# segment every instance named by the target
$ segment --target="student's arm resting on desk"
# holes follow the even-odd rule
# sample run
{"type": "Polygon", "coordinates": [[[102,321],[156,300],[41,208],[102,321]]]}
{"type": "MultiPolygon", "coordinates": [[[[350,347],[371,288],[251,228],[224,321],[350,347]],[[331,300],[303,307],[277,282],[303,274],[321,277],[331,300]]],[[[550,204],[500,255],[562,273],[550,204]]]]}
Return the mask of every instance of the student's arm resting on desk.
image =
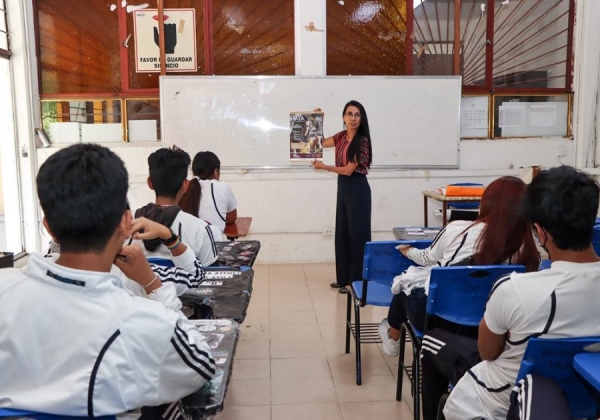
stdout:
{"type": "Polygon", "coordinates": [[[237,199],[234,194],[229,185],[225,183],[221,183],[223,186],[223,192],[226,198],[227,203],[225,221],[227,223],[232,223],[236,221],[237,217],[237,206],[238,204],[237,199]]]}
{"type": "Polygon", "coordinates": [[[205,280],[205,270],[190,248],[186,247],[185,252],[179,256],[173,256],[173,261],[176,267],[167,267],[151,264],[153,271],[158,274],[163,284],[172,284],[175,288],[178,296],[193,288],[197,288],[205,280]]]}
{"type": "MultiPolygon", "coordinates": [[[[174,248],[170,249],[172,255],[172,259],[176,267],[166,267],[154,264],[151,264],[151,268],[159,277],[163,284],[170,283],[175,287],[177,295],[181,295],[191,288],[197,288],[205,277],[205,271],[201,263],[196,257],[191,249],[184,244],[179,237],[179,241],[174,248]]],[[[147,239],[160,238],[167,241],[173,234],[170,229],[163,225],[145,218],[138,218],[133,220],[131,229],[135,239],[147,239]],[[143,230],[143,234],[139,232],[143,230]]]]}
{"type": "Polygon", "coordinates": [[[234,209],[234,210],[227,212],[226,215],[225,220],[226,218],[226,223],[234,223],[237,219],[237,209],[234,209]]]}
{"type": "Polygon", "coordinates": [[[140,247],[136,245],[122,247],[121,253],[128,258],[114,260],[116,265],[120,268],[124,275],[140,285],[145,292],[134,293],[133,299],[149,299],[161,305],[139,302],[136,308],[127,306],[126,313],[120,314],[123,324],[123,336],[129,345],[131,353],[136,359],[138,369],[144,372],[146,380],[140,379],[141,398],[143,405],[156,405],[175,401],[198,389],[215,375],[215,364],[208,345],[204,338],[191,322],[180,312],[181,302],[177,297],[174,284],[163,284],[157,279],[140,247]]]}
{"type": "Polygon", "coordinates": [[[139,396],[139,403],[143,406],[152,406],[173,402],[194,392],[215,376],[215,363],[208,344],[203,336],[197,329],[178,309],[181,305],[175,294],[175,289],[172,284],[166,284],[145,298],[141,296],[133,297],[133,301],[125,301],[126,307],[121,307],[118,315],[121,321],[120,334],[126,345],[131,358],[130,363],[137,373],[135,388],[139,396]],[[173,302],[178,303],[178,307],[174,307],[173,302]]]}
{"type": "Polygon", "coordinates": [[[429,247],[424,249],[419,249],[409,246],[399,250],[402,254],[419,265],[424,266],[431,266],[436,264],[442,258],[444,251],[448,244],[446,229],[442,229],[438,234],[429,247]]]}
{"type": "Polygon", "coordinates": [[[196,391],[215,376],[216,366],[208,344],[203,336],[191,322],[178,312],[178,318],[174,328],[170,343],[158,373],[158,385],[159,397],[161,401],[172,402],[189,394],[196,391]]]}

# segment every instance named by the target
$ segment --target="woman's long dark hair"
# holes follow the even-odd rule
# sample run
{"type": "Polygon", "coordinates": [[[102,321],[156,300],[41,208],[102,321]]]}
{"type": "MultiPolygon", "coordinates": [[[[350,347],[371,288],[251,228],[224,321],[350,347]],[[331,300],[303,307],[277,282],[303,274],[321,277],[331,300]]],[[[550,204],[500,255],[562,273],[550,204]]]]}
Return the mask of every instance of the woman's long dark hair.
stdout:
{"type": "Polygon", "coordinates": [[[532,233],[530,224],[521,211],[520,204],[527,185],[520,179],[512,176],[505,176],[494,181],[486,188],[482,197],[478,221],[486,224],[476,244],[476,253],[473,257],[473,263],[479,265],[502,264],[508,261],[513,264],[520,264],[525,266],[527,271],[538,271],[540,259],[532,233]]]}
{"type": "Polygon", "coordinates": [[[212,179],[216,170],[220,170],[220,161],[214,153],[209,151],[196,153],[192,163],[192,171],[194,176],[196,177],[189,182],[187,191],[184,194],[178,206],[184,211],[197,217],[199,216],[199,206],[202,193],[200,184],[198,179],[203,180],[212,179]]]}
{"type": "Polygon", "coordinates": [[[360,124],[354,137],[348,148],[347,157],[348,162],[360,162],[361,148],[362,140],[366,139],[368,147],[368,164],[365,166],[369,167],[372,161],[372,154],[371,139],[367,114],[365,109],[362,104],[354,100],[350,100],[344,107],[342,116],[344,116],[348,107],[352,106],[357,107],[361,115],[360,120],[360,124]]]}

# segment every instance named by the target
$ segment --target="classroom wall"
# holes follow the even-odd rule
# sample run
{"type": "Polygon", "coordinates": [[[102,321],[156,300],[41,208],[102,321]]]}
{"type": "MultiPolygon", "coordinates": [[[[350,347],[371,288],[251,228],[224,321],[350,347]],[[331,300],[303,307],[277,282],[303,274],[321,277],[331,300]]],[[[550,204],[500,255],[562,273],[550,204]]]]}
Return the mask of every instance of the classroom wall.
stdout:
{"type": "MultiPolygon", "coordinates": [[[[597,89],[599,76],[600,26],[596,23],[600,17],[600,2],[578,2],[578,26],[576,30],[574,140],[559,138],[488,140],[465,140],[460,143],[460,170],[431,170],[384,172],[373,170],[369,178],[373,192],[373,239],[388,239],[392,237],[391,228],[396,225],[420,225],[423,217],[421,190],[459,181],[477,181],[487,183],[501,175],[516,175],[518,166],[574,164],[593,173],[596,160],[596,120],[598,116],[598,104],[597,89]],[[565,156],[557,156],[560,147],[565,149],[565,156]]],[[[323,230],[333,229],[336,183],[335,176],[327,173],[315,173],[308,169],[275,172],[225,173],[222,179],[230,183],[240,202],[239,215],[254,217],[249,239],[259,239],[263,245],[259,258],[260,262],[294,262],[333,261],[333,236],[323,235],[323,230]]],[[[33,151],[35,146],[32,128],[38,125],[36,73],[31,28],[26,32],[29,4],[15,0],[8,0],[7,5],[13,10],[24,9],[19,19],[23,25],[22,38],[13,36],[13,63],[17,68],[16,75],[17,93],[16,102],[18,150],[24,146],[33,151]],[[29,45],[29,52],[23,50],[29,45]]],[[[40,250],[46,242],[39,233],[41,217],[35,199],[34,175],[41,163],[57,149],[37,149],[37,151],[19,159],[23,187],[26,242],[27,251],[40,250]]],[[[130,200],[135,208],[154,198],[146,185],[146,157],[157,147],[132,145],[110,146],[125,161],[131,176],[130,200]]],[[[317,26],[325,21],[323,10],[316,8],[310,11],[304,9],[317,26]]],[[[308,46],[316,34],[300,30],[298,44],[308,46]]],[[[317,73],[315,68],[305,65],[299,73],[317,73]]],[[[435,224],[440,224],[440,219],[431,218],[435,224]]],[[[333,161],[332,156],[327,154],[326,160],[333,161]]],[[[303,2],[297,0],[296,5],[302,7],[303,2]]],[[[226,165],[226,157],[221,157],[222,162],[226,165]]]]}
{"type": "MultiPolygon", "coordinates": [[[[307,166],[301,169],[273,171],[252,171],[247,174],[223,171],[222,179],[230,184],[239,201],[238,216],[253,216],[250,239],[261,240],[262,247],[258,262],[285,262],[334,261],[333,236],[323,231],[334,231],[335,221],[336,179],[334,174],[313,171],[307,166]]],[[[518,175],[518,168],[532,165],[553,166],[560,164],[574,164],[574,142],[565,138],[517,140],[460,141],[460,170],[431,170],[387,171],[374,169],[369,176],[373,204],[372,217],[373,239],[393,239],[391,228],[395,226],[421,225],[423,221],[423,202],[421,191],[460,181],[480,182],[486,184],[502,175],[518,175]],[[560,158],[556,156],[559,147],[566,148],[566,156],[560,158]]],[[[124,160],[130,175],[130,187],[129,198],[133,210],[155,199],[153,193],[147,186],[147,157],[156,147],[128,145],[110,147],[124,160]]],[[[429,218],[431,225],[441,225],[441,217],[434,216],[433,212],[442,208],[438,203],[429,202],[429,218]]],[[[58,148],[39,149],[37,158],[39,165],[58,148]]],[[[329,150],[324,159],[333,164],[333,155],[329,150]]],[[[226,165],[226,157],[221,157],[222,165],[226,165]]],[[[41,243],[46,243],[49,238],[44,238],[41,243]]]]}

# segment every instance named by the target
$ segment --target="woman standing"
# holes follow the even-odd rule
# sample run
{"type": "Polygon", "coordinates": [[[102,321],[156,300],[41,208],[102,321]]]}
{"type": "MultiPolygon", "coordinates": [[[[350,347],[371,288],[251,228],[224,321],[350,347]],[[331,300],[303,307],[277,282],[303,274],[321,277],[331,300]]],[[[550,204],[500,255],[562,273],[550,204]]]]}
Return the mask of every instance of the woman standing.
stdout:
{"type": "Polygon", "coordinates": [[[363,257],[365,243],[371,240],[371,190],[366,176],[372,160],[372,147],[367,115],[365,109],[359,102],[352,100],[345,105],[342,115],[345,129],[331,137],[326,138],[323,142],[323,147],[335,147],[335,166],[329,166],[318,160],[312,161],[312,166],[317,169],[338,173],[338,182],[335,234],[336,282],[329,284],[334,288],[340,288],[339,293],[348,293],[346,288],[352,281],[362,279],[363,257]]]}

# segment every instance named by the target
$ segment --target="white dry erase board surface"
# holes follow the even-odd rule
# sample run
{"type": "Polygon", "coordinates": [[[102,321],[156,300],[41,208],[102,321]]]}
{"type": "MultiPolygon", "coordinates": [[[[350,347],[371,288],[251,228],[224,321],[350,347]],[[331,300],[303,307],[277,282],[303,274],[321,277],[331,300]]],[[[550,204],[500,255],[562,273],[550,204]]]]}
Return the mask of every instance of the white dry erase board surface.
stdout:
{"type": "Polygon", "coordinates": [[[373,149],[373,167],[422,168],[458,168],[460,120],[461,78],[457,76],[441,77],[327,77],[314,78],[282,76],[278,77],[192,76],[162,76],[160,80],[160,95],[162,138],[164,146],[177,145],[192,155],[202,150],[209,150],[217,154],[226,167],[253,168],[292,167],[289,158],[290,112],[309,111],[320,107],[324,112],[324,135],[328,137],[343,129],[342,114],[345,103],[353,98],[362,103],[368,115],[373,149]]]}

